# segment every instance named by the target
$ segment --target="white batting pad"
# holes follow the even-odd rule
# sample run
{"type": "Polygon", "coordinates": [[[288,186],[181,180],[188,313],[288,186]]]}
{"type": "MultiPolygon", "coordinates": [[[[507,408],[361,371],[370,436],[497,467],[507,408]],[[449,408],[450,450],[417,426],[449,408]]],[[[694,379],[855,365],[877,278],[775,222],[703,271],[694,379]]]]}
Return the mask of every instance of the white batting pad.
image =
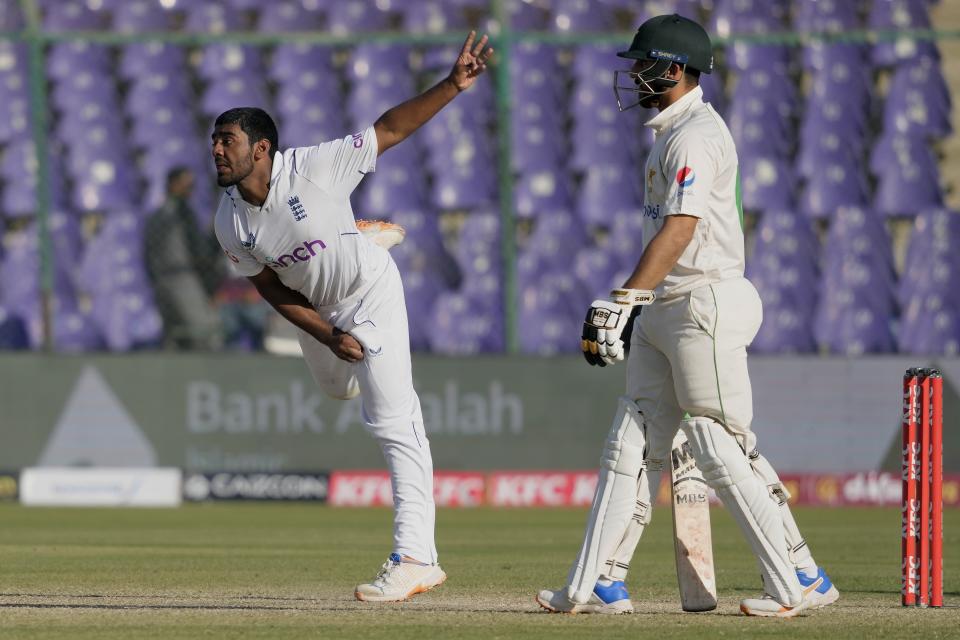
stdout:
{"type": "Polygon", "coordinates": [[[714,489],[742,530],[758,559],[763,573],[766,591],[785,607],[798,606],[802,600],[801,587],[787,553],[783,523],[777,506],[770,498],[766,487],[754,473],[744,453],[733,436],[720,424],[708,418],[697,417],[682,421],[681,426],[690,444],[690,448],[709,486],[714,489]]]}
{"type": "Polygon", "coordinates": [[[620,397],[618,405],[618,410],[608,435],[602,457],[598,483],[586,529],[584,542],[576,561],[568,576],[568,595],[574,603],[586,603],[592,593],[599,576],[621,542],[635,512],[646,443],[642,416],[635,402],[625,397],[620,397]]]}

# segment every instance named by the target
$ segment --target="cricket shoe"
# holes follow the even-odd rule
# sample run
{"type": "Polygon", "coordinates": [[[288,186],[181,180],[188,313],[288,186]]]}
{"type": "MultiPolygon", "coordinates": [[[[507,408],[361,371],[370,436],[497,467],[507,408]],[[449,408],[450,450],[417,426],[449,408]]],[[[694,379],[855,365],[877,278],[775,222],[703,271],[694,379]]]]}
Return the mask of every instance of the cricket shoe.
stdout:
{"type": "Polygon", "coordinates": [[[384,221],[360,219],[356,221],[356,226],[361,233],[378,245],[387,250],[401,243],[405,237],[405,230],[400,225],[384,221]]]}
{"type": "Polygon", "coordinates": [[[816,577],[812,578],[807,577],[803,571],[797,569],[797,577],[803,589],[805,605],[805,608],[812,609],[819,609],[835,602],[839,599],[839,592],[825,572],[822,567],[818,567],[818,572],[816,577]]]}
{"type": "Polygon", "coordinates": [[[741,612],[748,616],[769,617],[776,617],[785,618],[798,616],[801,612],[809,608],[809,601],[806,595],[806,589],[804,589],[804,597],[799,605],[792,607],[785,606],[780,603],[769,594],[765,594],[760,598],[749,598],[741,600],[740,607],[741,612]]]}
{"type": "Polygon", "coordinates": [[[581,604],[572,602],[567,595],[567,589],[541,591],[536,598],[537,603],[544,609],[553,613],[563,613],[576,614],[580,613],[619,614],[630,613],[634,611],[628,592],[623,581],[614,581],[610,584],[605,586],[598,582],[587,603],[581,604]]]}
{"type": "Polygon", "coordinates": [[[417,594],[425,592],[443,583],[448,578],[438,564],[426,564],[404,559],[398,553],[391,553],[372,582],[357,585],[354,596],[360,601],[379,602],[394,602],[405,601],[417,594]]]}

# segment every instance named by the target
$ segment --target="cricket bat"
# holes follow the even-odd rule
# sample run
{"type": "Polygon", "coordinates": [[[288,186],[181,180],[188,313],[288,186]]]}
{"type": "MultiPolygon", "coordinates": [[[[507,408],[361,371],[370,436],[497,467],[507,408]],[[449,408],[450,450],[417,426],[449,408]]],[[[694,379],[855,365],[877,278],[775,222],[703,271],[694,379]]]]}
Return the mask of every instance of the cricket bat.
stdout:
{"type": "Polygon", "coordinates": [[[671,493],[677,575],[682,609],[691,612],[710,611],[717,607],[716,588],[707,486],[701,472],[697,467],[690,451],[689,444],[682,430],[678,430],[671,453],[671,493]]]}

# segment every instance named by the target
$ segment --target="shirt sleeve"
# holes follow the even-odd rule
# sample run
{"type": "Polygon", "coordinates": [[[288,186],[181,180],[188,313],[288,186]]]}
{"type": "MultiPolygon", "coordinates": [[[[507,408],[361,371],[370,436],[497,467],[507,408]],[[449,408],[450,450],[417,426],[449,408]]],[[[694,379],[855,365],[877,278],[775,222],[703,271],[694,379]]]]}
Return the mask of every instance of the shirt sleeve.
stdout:
{"type": "Polygon", "coordinates": [[[664,215],[686,215],[702,218],[707,215],[709,200],[717,174],[718,156],[709,140],[700,139],[689,136],[677,136],[666,145],[662,169],[668,183],[664,215]]]}
{"type": "Polygon", "coordinates": [[[253,257],[249,251],[243,246],[234,228],[226,222],[225,217],[218,212],[215,221],[215,232],[221,247],[228,258],[234,271],[243,277],[250,277],[259,274],[265,267],[253,257]]]}
{"type": "Polygon", "coordinates": [[[330,193],[347,196],[355,189],[366,174],[375,171],[378,148],[376,134],[372,125],[364,131],[311,147],[301,147],[293,150],[293,170],[330,193]]]}

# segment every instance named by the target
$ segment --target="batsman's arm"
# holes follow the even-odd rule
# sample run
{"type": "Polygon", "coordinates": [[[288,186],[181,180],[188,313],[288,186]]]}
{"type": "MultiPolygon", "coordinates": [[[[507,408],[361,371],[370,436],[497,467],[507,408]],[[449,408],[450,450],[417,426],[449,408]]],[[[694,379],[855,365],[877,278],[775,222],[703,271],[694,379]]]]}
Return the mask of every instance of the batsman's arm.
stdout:
{"type": "Polygon", "coordinates": [[[663,226],[646,247],[635,269],[623,286],[628,289],[654,290],[669,273],[693,238],[699,218],[691,215],[676,214],[665,217],[663,226]]]}
{"type": "Polygon", "coordinates": [[[441,81],[423,93],[390,109],[380,116],[374,124],[378,148],[378,155],[402,141],[428,121],[462,91],[470,87],[478,76],[486,70],[486,64],[493,52],[492,47],[487,47],[488,38],[485,34],[474,46],[476,31],[471,31],[464,44],[460,54],[449,75],[441,81]]]}
{"type": "Polygon", "coordinates": [[[271,268],[264,268],[259,274],[248,277],[263,298],[287,320],[330,348],[337,357],[348,362],[357,362],[363,359],[362,347],[356,339],[325,321],[302,294],[289,288],[281,282],[276,273],[271,268]]]}

